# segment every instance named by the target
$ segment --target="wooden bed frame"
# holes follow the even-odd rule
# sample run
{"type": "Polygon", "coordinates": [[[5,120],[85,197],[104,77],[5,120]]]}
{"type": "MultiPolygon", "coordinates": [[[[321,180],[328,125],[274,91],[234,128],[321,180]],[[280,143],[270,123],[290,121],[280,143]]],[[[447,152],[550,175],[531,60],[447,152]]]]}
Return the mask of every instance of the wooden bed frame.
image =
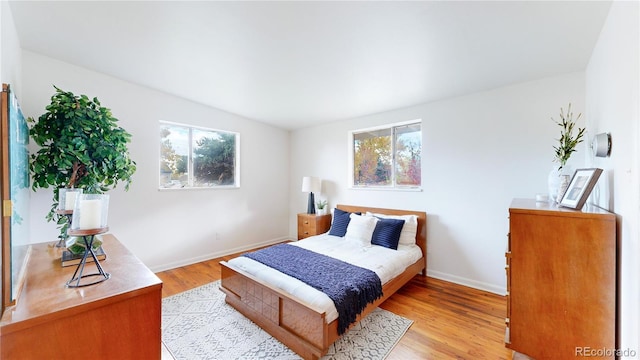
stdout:
{"type": "MultiPolygon", "coordinates": [[[[230,268],[224,260],[221,264],[221,290],[226,294],[225,301],[295,352],[305,359],[319,359],[327,352],[330,345],[338,339],[338,323],[337,319],[328,324],[325,320],[325,312],[245,272],[230,268]]],[[[416,244],[421,248],[423,257],[410,266],[401,274],[383,286],[383,297],[368,305],[362,313],[357,317],[357,322],[367,315],[419,273],[426,277],[426,212],[386,209],[344,205],[337,205],[339,209],[350,212],[371,212],[392,215],[416,215],[418,219],[418,225],[416,237],[416,244]]]]}

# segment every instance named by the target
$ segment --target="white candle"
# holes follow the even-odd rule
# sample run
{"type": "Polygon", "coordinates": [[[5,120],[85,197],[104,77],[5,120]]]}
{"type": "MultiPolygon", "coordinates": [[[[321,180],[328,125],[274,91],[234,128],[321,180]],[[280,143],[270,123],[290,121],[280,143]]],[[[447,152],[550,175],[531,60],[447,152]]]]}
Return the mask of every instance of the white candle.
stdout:
{"type": "Polygon", "coordinates": [[[102,207],[102,202],[98,199],[93,200],[80,200],[79,207],[79,229],[95,229],[101,227],[102,207]]]}
{"type": "Polygon", "coordinates": [[[78,192],[76,191],[66,191],[65,194],[65,210],[74,210],[78,192]]]}

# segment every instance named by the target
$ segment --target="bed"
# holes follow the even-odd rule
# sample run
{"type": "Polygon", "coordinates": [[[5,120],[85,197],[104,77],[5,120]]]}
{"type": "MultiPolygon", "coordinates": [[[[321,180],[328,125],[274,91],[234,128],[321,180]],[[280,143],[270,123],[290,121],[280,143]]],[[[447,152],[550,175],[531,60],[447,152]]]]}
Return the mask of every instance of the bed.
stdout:
{"type": "MultiPolygon", "coordinates": [[[[305,359],[319,359],[327,352],[331,344],[339,338],[338,319],[333,309],[319,294],[293,291],[285,284],[291,284],[287,276],[273,269],[264,269],[259,263],[256,269],[253,264],[246,265],[247,259],[239,258],[221,262],[221,289],[225,294],[226,302],[305,359]]],[[[338,205],[336,209],[351,213],[360,213],[364,215],[381,214],[395,217],[413,215],[417,221],[417,228],[415,232],[415,249],[402,245],[398,245],[398,254],[407,250],[404,261],[411,261],[404,267],[381,275],[382,289],[382,296],[368,305],[356,318],[356,322],[367,315],[409,281],[418,274],[426,277],[426,212],[377,208],[346,205],[338,205]]],[[[314,251],[335,240],[328,233],[291,244],[309,248],[314,251]]],[[[369,248],[362,249],[359,261],[367,262],[367,256],[381,256],[386,250],[389,255],[389,249],[380,250],[374,245],[369,248]]]]}

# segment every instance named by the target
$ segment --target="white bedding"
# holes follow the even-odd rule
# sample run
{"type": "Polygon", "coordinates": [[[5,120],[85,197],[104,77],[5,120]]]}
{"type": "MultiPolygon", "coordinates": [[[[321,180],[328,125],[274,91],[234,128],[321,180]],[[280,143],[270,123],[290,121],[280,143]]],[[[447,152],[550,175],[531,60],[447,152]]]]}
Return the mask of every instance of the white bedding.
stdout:
{"type": "MultiPolygon", "coordinates": [[[[375,245],[364,248],[360,242],[348,240],[344,238],[326,234],[316,235],[290,244],[310,250],[374,271],[380,278],[383,285],[400,274],[409,266],[416,262],[423,255],[418,245],[399,245],[398,251],[375,245]]],[[[327,313],[325,318],[328,324],[339,316],[332,301],[327,295],[296,279],[249,258],[241,256],[228,261],[229,267],[244,271],[278,288],[327,313]]]]}

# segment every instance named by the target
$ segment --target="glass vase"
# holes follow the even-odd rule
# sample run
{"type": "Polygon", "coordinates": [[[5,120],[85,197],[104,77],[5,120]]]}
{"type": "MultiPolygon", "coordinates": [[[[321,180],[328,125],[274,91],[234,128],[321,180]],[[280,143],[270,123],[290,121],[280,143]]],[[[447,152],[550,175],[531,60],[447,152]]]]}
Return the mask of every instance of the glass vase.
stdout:
{"type": "Polygon", "coordinates": [[[76,201],[79,195],[83,194],[83,189],[75,188],[60,188],[58,191],[58,210],[66,211],[70,210],[74,210],[76,201]]]}
{"type": "Polygon", "coordinates": [[[573,174],[572,169],[567,166],[563,166],[561,169],[559,165],[555,165],[551,170],[548,175],[548,185],[549,201],[556,202],[556,203],[560,202],[562,196],[566,190],[573,174]]]}
{"type": "Polygon", "coordinates": [[[82,194],[76,201],[71,228],[73,230],[81,230],[98,229],[107,227],[107,220],[109,199],[109,195],[101,194],[82,194]]]}

